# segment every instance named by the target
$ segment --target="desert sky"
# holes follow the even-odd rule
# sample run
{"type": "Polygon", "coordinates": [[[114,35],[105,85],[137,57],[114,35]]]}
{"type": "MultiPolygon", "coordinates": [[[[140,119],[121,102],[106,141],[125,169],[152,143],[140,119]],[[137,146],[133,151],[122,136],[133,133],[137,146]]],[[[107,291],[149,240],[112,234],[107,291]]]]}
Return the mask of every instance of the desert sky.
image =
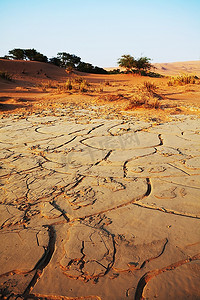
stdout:
{"type": "Polygon", "coordinates": [[[199,17],[200,7],[200,2],[197,0],[185,1],[187,0],[172,0],[164,1],[154,0],[150,1],[146,0],[99,0],[75,0],[71,1],[61,0],[56,1],[52,0],[32,0],[28,1],[22,0],[0,0],[0,25],[3,29],[0,34],[1,44],[0,55],[3,56],[11,49],[16,48],[34,48],[49,57],[56,56],[57,52],[63,51],[76,54],[81,57],[83,61],[88,62],[103,67],[116,67],[118,58],[124,54],[130,54],[136,57],[145,56],[152,58],[153,62],[169,62],[195,60],[200,60],[200,21],[199,17]]]}

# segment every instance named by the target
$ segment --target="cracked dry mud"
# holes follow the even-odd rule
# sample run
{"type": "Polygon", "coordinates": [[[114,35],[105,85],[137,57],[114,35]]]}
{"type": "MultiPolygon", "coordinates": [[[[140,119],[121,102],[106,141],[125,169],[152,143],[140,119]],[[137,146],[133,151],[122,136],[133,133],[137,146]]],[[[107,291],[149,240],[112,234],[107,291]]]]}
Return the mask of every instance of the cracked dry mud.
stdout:
{"type": "Polygon", "coordinates": [[[200,172],[199,155],[200,139],[197,116],[177,116],[170,122],[146,121],[130,115],[120,119],[113,116],[100,116],[90,111],[73,111],[63,110],[56,113],[34,114],[25,118],[15,115],[1,119],[0,126],[0,284],[0,294],[3,299],[97,299],[107,300],[130,299],[200,299],[199,281],[200,267],[200,189],[199,184],[200,172]]]}

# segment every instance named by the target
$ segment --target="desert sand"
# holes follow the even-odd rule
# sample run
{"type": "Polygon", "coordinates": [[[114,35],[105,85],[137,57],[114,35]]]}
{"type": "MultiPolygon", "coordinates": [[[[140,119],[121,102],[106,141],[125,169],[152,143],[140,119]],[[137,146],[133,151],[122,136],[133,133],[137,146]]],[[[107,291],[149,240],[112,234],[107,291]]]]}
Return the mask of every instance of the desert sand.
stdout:
{"type": "MultiPolygon", "coordinates": [[[[0,79],[0,239],[0,294],[3,299],[40,299],[55,300],[96,299],[100,300],[145,299],[200,299],[199,279],[200,269],[200,184],[200,137],[199,126],[200,96],[200,83],[178,86],[168,86],[168,78],[151,78],[129,75],[100,75],[77,73],[68,74],[63,70],[51,65],[33,62],[21,62],[0,60],[0,70],[12,73],[14,81],[10,82],[0,79]],[[157,86],[153,101],[159,101],[159,107],[131,107],[130,103],[140,93],[145,80],[157,86]],[[66,91],[61,88],[67,79],[74,80],[74,89],[66,91]],[[90,85],[82,92],[77,88],[81,77],[90,85]]],[[[173,73],[178,64],[169,71],[173,73]]]]}
{"type": "Polygon", "coordinates": [[[155,66],[158,73],[165,75],[175,75],[185,73],[190,74],[194,74],[198,76],[200,76],[200,60],[196,61],[181,62],[167,63],[155,63],[154,66],[155,66]]]}

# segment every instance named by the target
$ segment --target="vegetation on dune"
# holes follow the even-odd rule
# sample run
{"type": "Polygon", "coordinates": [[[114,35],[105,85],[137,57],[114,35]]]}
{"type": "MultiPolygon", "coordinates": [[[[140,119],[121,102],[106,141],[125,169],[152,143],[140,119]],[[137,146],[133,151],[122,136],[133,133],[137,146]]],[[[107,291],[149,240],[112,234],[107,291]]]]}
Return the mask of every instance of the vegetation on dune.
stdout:
{"type": "Polygon", "coordinates": [[[24,60],[36,61],[43,62],[48,62],[48,60],[47,56],[44,55],[34,49],[24,49],[16,48],[14,49],[9,51],[9,55],[4,57],[5,58],[9,59],[24,60]]]}
{"type": "MultiPolygon", "coordinates": [[[[116,69],[109,71],[97,66],[93,66],[91,63],[83,62],[79,56],[65,52],[58,52],[56,57],[49,58],[41,53],[33,49],[27,49],[15,48],[9,51],[9,55],[4,55],[6,56],[0,58],[7,59],[24,60],[44,62],[45,63],[50,63],[59,67],[65,68],[69,74],[76,70],[82,72],[98,74],[116,74],[125,73],[120,71],[120,69],[116,69]]],[[[136,60],[133,56],[129,55],[122,55],[120,59],[118,59],[118,65],[126,69],[126,73],[130,73],[137,74],[144,76],[155,77],[162,77],[160,74],[150,71],[153,67],[151,63],[151,59],[147,57],[141,57],[136,60]]]]}
{"type": "Polygon", "coordinates": [[[5,55],[5,56],[0,58],[7,59],[23,60],[36,61],[43,62],[47,63],[47,62],[66,69],[70,74],[74,69],[82,72],[100,74],[107,74],[108,72],[102,68],[97,66],[93,66],[92,64],[81,61],[81,58],[73,54],[62,52],[57,53],[57,56],[52,58],[48,59],[48,57],[42,54],[34,49],[26,49],[16,48],[9,51],[9,55],[5,55]]]}
{"type": "Polygon", "coordinates": [[[115,69],[108,71],[108,74],[120,74],[121,73],[120,69],[115,69]]]}
{"type": "Polygon", "coordinates": [[[0,78],[4,79],[5,80],[12,81],[12,75],[7,72],[0,71],[0,78]]]}
{"type": "Polygon", "coordinates": [[[138,73],[140,74],[143,71],[147,72],[149,70],[153,67],[151,63],[150,64],[151,59],[146,57],[141,57],[137,59],[136,59],[132,56],[128,54],[129,55],[122,55],[120,59],[118,59],[118,65],[121,67],[125,68],[127,72],[138,73]]]}
{"type": "Polygon", "coordinates": [[[137,108],[154,109],[160,109],[164,106],[161,105],[161,100],[165,98],[158,91],[159,88],[153,83],[148,81],[144,82],[144,83],[134,87],[134,89],[130,92],[124,93],[110,94],[106,94],[102,95],[99,99],[107,102],[115,102],[117,106],[118,105],[122,105],[123,109],[128,110],[133,110],[137,108]]]}
{"type": "Polygon", "coordinates": [[[134,65],[135,61],[134,57],[128,54],[129,55],[122,55],[120,59],[118,59],[118,65],[121,67],[125,68],[127,72],[132,72],[134,65]]]}
{"type": "Polygon", "coordinates": [[[198,77],[193,75],[183,74],[185,75],[182,75],[171,77],[169,81],[168,82],[168,86],[181,85],[193,84],[197,83],[198,77]]]}
{"type": "Polygon", "coordinates": [[[161,106],[160,100],[163,99],[162,95],[158,94],[156,91],[158,88],[155,84],[147,81],[148,82],[144,82],[142,86],[134,93],[132,95],[128,105],[126,109],[133,109],[137,107],[140,107],[154,109],[159,109],[161,106]]]}
{"type": "Polygon", "coordinates": [[[72,83],[70,79],[69,78],[66,82],[66,89],[68,90],[72,90],[72,83]]]}
{"type": "Polygon", "coordinates": [[[130,73],[137,74],[144,76],[155,77],[161,77],[163,76],[159,74],[151,71],[150,70],[155,68],[151,63],[151,59],[147,57],[141,57],[137,59],[132,56],[128,54],[129,55],[122,55],[121,58],[118,59],[118,65],[121,67],[126,69],[126,73],[130,73]]]}
{"type": "Polygon", "coordinates": [[[62,83],[59,83],[55,81],[43,81],[37,86],[41,88],[43,92],[47,92],[50,89],[54,89],[56,93],[71,92],[69,93],[73,92],[84,93],[90,91],[91,92],[95,90],[90,89],[90,84],[85,80],[81,77],[78,76],[73,78],[68,78],[66,82],[62,83]]]}
{"type": "Polygon", "coordinates": [[[100,74],[107,74],[107,71],[102,68],[95,66],[91,65],[93,64],[82,62],[81,61],[77,67],[77,70],[83,72],[89,73],[100,74]]]}
{"type": "Polygon", "coordinates": [[[57,55],[58,62],[59,60],[60,62],[59,66],[64,68],[71,67],[76,68],[79,64],[81,62],[81,58],[73,54],[71,54],[64,52],[59,52],[57,55]]]}

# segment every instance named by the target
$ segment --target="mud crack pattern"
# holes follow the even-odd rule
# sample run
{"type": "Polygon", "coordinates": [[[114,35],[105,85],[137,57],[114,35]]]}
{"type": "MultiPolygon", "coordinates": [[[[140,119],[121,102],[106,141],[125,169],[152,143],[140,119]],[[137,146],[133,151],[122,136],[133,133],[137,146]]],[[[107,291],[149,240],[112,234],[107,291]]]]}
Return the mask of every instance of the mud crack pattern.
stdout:
{"type": "Polygon", "coordinates": [[[0,122],[0,294],[3,299],[100,299],[104,300],[133,299],[200,299],[198,274],[200,270],[199,248],[200,244],[200,190],[199,186],[200,170],[199,158],[200,138],[198,126],[200,120],[195,116],[177,116],[170,122],[164,123],[141,120],[133,116],[124,116],[123,120],[111,115],[106,117],[93,114],[89,111],[73,111],[63,110],[56,113],[36,114],[23,118],[18,115],[2,118],[0,122]]]}

